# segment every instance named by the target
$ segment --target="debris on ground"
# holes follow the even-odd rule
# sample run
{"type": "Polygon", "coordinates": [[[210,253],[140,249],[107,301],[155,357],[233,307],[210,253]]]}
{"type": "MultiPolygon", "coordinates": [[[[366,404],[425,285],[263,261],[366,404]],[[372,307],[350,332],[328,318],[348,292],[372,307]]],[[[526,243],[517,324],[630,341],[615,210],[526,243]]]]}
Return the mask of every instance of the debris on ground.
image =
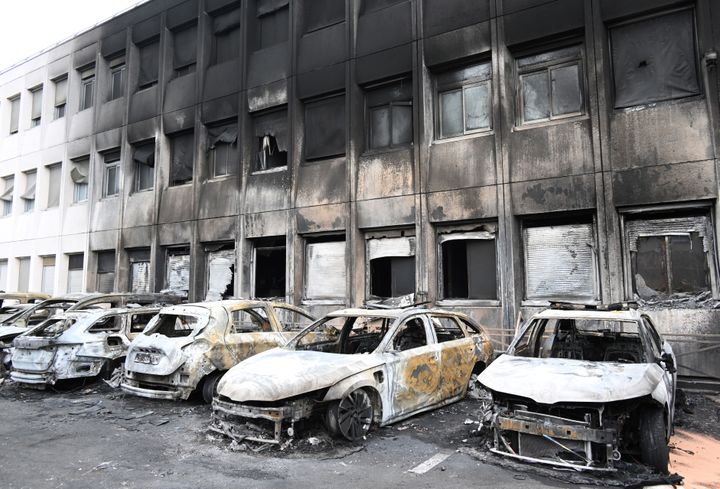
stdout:
{"type": "Polygon", "coordinates": [[[114,370],[109,379],[102,379],[106,384],[113,388],[119,388],[123,378],[123,371],[121,365],[114,370]]]}

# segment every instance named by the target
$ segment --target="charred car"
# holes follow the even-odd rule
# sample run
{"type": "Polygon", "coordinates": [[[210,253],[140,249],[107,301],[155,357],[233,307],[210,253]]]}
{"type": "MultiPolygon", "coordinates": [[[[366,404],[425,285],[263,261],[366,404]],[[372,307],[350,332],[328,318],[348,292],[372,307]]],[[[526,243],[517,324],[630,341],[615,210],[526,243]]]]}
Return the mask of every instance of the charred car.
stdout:
{"type": "Polygon", "coordinates": [[[383,426],[458,400],[465,396],[471,375],[482,370],[493,357],[493,346],[480,325],[463,314],[415,307],[406,310],[350,309],[333,312],[310,326],[285,346],[255,356],[233,367],[220,381],[213,404],[213,418],[211,429],[232,438],[260,442],[281,443],[284,436],[294,437],[295,424],[316,416],[323,418],[329,433],[354,441],[365,437],[373,424],[383,426]]]}
{"type": "Polygon", "coordinates": [[[159,311],[159,306],[109,309],[101,309],[67,312],[51,318],[16,338],[13,342],[14,350],[12,364],[11,378],[18,383],[41,386],[52,385],[61,380],[95,377],[101,374],[108,376],[122,364],[131,340],[145,328],[148,323],[159,311]]]}
{"type": "Polygon", "coordinates": [[[31,304],[39,302],[50,297],[49,295],[36,293],[19,293],[0,293],[0,321],[2,321],[31,306],[31,304]]]}
{"type": "Polygon", "coordinates": [[[314,318],[305,311],[289,304],[246,300],[228,300],[218,302],[191,304],[165,308],[131,344],[125,364],[122,388],[126,392],[144,397],[163,399],[187,399],[193,391],[200,392],[207,403],[211,402],[219,379],[226,371],[241,361],[257,353],[286,344],[297,332],[313,322],[314,318]]]}
{"type": "Polygon", "coordinates": [[[669,344],[662,339],[649,316],[627,307],[581,308],[559,305],[536,314],[521,328],[507,351],[479,376],[478,381],[491,392],[493,399],[494,452],[523,460],[582,470],[612,471],[616,461],[639,461],[663,473],[668,472],[668,442],[672,430],[676,377],[675,358],[669,344]]]}

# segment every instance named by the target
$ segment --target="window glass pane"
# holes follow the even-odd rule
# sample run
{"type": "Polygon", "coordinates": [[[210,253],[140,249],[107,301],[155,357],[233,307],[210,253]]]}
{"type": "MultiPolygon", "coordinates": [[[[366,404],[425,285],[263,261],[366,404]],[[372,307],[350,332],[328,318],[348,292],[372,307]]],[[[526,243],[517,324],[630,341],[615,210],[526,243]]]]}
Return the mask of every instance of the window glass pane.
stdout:
{"type": "Polygon", "coordinates": [[[696,293],[711,289],[707,272],[707,262],[702,240],[697,233],[692,233],[687,236],[668,236],[670,249],[671,271],[672,279],[671,288],[674,293],[696,293]]]}
{"type": "Polygon", "coordinates": [[[124,86],[123,82],[125,70],[124,66],[116,68],[112,70],[112,78],[111,99],[115,99],[123,96],[124,86]]]}
{"type": "Polygon", "coordinates": [[[413,137],[412,132],[412,105],[392,105],[392,144],[395,145],[408,143],[412,142],[413,137]]]}
{"type": "Polygon", "coordinates": [[[73,201],[76,203],[86,201],[88,192],[88,183],[74,183],[74,197],[73,201]]]}
{"type": "Polygon", "coordinates": [[[521,81],[523,105],[523,117],[524,121],[532,121],[550,118],[550,100],[547,74],[546,70],[541,72],[522,76],[521,81]]]}
{"type": "Polygon", "coordinates": [[[465,128],[469,131],[490,127],[490,112],[491,108],[490,97],[489,83],[485,83],[480,85],[468,87],[464,89],[465,115],[465,128]]]}
{"type": "Polygon", "coordinates": [[[141,46],[139,50],[140,64],[140,69],[138,83],[140,89],[141,89],[151,86],[157,82],[159,69],[159,41],[155,41],[141,46]]]}
{"type": "Polygon", "coordinates": [[[553,115],[559,115],[573,113],[579,113],[582,109],[582,92],[580,87],[579,70],[578,65],[572,65],[563,67],[551,69],[552,91],[552,111],[553,115]]]}
{"type": "Polygon", "coordinates": [[[370,143],[371,148],[380,148],[390,146],[390,112],[389,107],[381,107],[371,110],[371,145],[370,143]]]}
{"type": "Polygon", "coordinates": [[[345,154],[345,96],[338,96],[306,104],[305,117],[305,159],[317,159],[341,155],[345,154]]]}
{"type": "Polygon", "coordinates": [[[635,289],[640,297],[645,298],[651,298],[661,294],[668,294],[667,262],[666,257],[665,236],[649,236],[637,238],[637,252],[635,256],[635,268],[634,273],[635,289]]]}
{"type": "Polygon", "coordinates": [[[82,88],[81,105],[80,110],[83,110],[92,107],[93,103],[94,82],[94,78],[90,78],[88,79],[84,79],[82,83],[83,84],[82,88]]]}
{"type": "Polygon", "coordinates": [[[462,90],[456,90],[440,94],[441,131],[441,137],[448,137],[458,135],[463,133],[463,125],[462,121],[463,117],[462,108],[462,90]]]}

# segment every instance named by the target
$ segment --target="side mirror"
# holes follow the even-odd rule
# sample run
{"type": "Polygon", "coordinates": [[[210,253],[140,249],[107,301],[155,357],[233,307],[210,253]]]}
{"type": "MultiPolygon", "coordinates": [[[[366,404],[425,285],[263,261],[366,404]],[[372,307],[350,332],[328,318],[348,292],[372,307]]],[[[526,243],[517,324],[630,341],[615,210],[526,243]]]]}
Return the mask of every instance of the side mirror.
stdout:
{"type": "Polygon", "coordinates": [[[673,356],[667,352],[663,352],[662,356],[660,357],[659,362],[663,362],[667,371],[672,374],[676,372],[677,370],[673,356]]]}

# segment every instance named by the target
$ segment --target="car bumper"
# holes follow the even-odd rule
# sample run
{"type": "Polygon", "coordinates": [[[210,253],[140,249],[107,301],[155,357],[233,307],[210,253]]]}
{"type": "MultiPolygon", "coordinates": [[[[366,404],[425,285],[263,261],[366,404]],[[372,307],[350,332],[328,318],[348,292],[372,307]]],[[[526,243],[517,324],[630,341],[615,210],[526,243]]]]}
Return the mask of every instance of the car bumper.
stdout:
{"type": "Polygon", "coordinates": [[[10,378],[15,382],[19,383],[36,385],[43,384],[47,384],[51,385],[55,384],[56,380],[53,372],[24,372],[13,370],[10,374],[10,378]]]}
{"type": "Polygon", "coordinates": [[[189,398],[189,392],[193,389],[180,389],[172,387],[163,388],[157,387],[158,388],[143,387],[126,381],[121,384],[121,389],[125,392],[137,396],[146,398],[166,400],[180,400],[189,398]]]}

